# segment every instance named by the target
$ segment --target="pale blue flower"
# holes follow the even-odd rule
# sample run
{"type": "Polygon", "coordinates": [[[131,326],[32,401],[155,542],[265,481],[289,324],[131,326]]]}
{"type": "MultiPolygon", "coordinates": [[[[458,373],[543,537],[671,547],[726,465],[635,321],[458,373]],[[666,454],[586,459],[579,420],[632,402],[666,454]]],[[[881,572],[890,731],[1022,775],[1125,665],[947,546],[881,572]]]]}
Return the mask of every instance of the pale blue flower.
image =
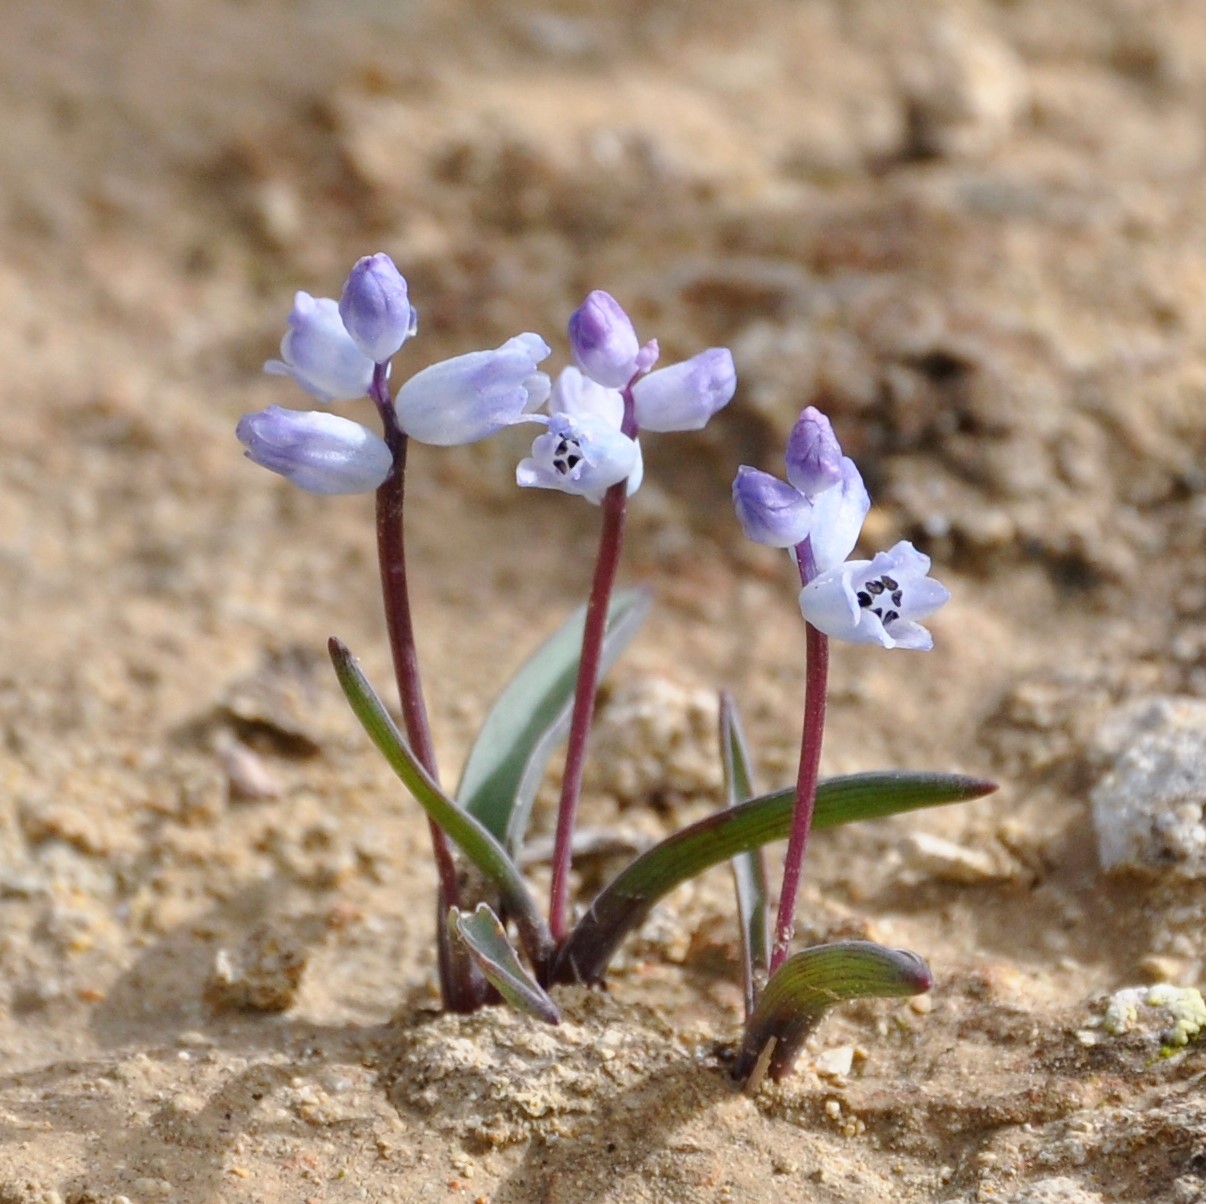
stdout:
{"type": "Polygon", "coordinates": [[[399,425],[406,434],[423,443],[448,446],[477,442],[516,422],[524,421],[549,396],[550,382],[547,375],[536,368],[551,352],[541,336],[529,332],[514,337],[495,350],[468,353],[429,366],[403,384],[394,402],[399,425]]]}
{"type": "Polygon", "coordinates": [[[640,485],[643,475],[643,460],[639,443],[621,432],[625,404],[620,389],[606,388],[569,366],[556,378],[549,401],[550,417],[533,416],[531,421],[547,421],[549,430],[535,439],[530,456],[517,465],[517,483],[522,486],[554,489],[583,496],[598,505],[609,486],[626,479],[630,496],[640,485]]]}
{"type": "Polygon", "coordinates": [[[302,290],[295,295],[293,310],[288,318],[289,328],[281,343],[281,359],[265,362],[264,369],[267,373],[290,376],[305,390],[323,403],[355,399],[367,395],[372,382],[374,361],[359,349],[344,325],[336,301],[328,298],[315,298],[302,290]]]}
{"type": "Polygon", "coordinates": [[[317,494],[342,494],[372,491],[382,484],[390,472],[393,460],[387,445],[379,436],[356,422],[325,412],[302,412],[272,406],[262,411],[245,415],[239,422],[236,434],[246,448],[246,456],[256,463],[286,477],[303,489],[317,494]]]}
{"type": "Polygon", "coordinates": [[[636,422],[640,429],[661,432],[701,430],[713,415],[730,401],[736,389],[736,374],[731,352],[724,348],[710,348],[684,361],[653,372],[637,381],[632,388],[636,422]]]}
{"type": "Polygon", "coordinates": [[[377,364],[387,363],[408,338],[417,333],[418,311],[409,303],[407,283],[389,256],[382,252],[360,259],[354,266],[345,284],[338,308],[344,326],[361,353],[377,364]]]}
{"type": "Polygon", "coordinates": [[[883,647],[928,650],[933,644],[931,633],[917,621],[935,613],[951,597],[945,587],[928,576],[931,560],[908,543],[903,540],[888,551],[879,553],[871,560],[852,560],[824,571],[806,584],[798,597],[804,620],[828,636],[859,644],[878,644],[883,647]]]}

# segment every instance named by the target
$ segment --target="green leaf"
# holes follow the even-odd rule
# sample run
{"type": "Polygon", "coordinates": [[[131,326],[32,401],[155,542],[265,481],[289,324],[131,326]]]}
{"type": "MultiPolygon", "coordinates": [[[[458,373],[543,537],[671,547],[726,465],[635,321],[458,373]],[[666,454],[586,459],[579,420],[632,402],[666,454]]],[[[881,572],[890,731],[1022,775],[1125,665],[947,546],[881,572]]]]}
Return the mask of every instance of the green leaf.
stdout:
{"type": "Polygon", "coordinates": [[[487,903],[480,903],[473,913],[467,914],[455,907],[450,908],[447,922],[450,933],[464,945],[486,979],[508,1003],[520,1011],[551,1024],[560,1024],[561,1015],[554,1002],[520,963],[501,922],[487,903]]]}
{"type": "MultiPolygon", "coordinates": [[[[770,954],[770,937],[767,901],[768,897],[764,857],[760,848],[737,853],[730,861],[735,883],[746,1016],[752,1013],[759,987],[767,972],[770,954]]],[[[720,695],[720,738],[727,807],[732,808],[749,800],[753,795],[749,752],[735,703],[726,691],[720,695]]]]}
{"type": "Polygon", "coordinates": [[[479,821],[467,814],[442,792],[415,756],[348,648],[333,637],[327,645],[340,683],[353,710],[373,742],[428,815],[458,845],[466,857],[496,888],[516,924],[525,949],[537,969],[546,965],[553,948],[551,935],[531,896],[521,874],[503,846],[479,821]]]}
{"type": "Polygon", "coordinates": [[[846,1000],[870,997],[905,997],[925,993],[932,985],[932,976],[925,962],[916,954],[863,941],[842,941],[806,949],[790,957],[772,976],[747,1023],[745,1036],[734,1067],[734,1076],[747,1080],[747,1090],[757,1089],[757,1081],[750,1081],[757,1070],[759,1079],[764,1071],[777,1081],[789,1073],[807,1037],[830,1007],[846,1000]]]}
{"type": "MultiPolygon", "coordinates": [[[[788,788],[711,815],[667,838],[637,858],[598,895],[558,953],[551,981],[599,982],[613,954],[626,935],[643,921],[655,903],[679,884],[736,855],[788,836],[795,791],[788,788]]],[[[898,771],[844,776],[825,780],[818,785],[813,830],[930,807],[972,800],[996,791],[995,783],[960,775],[898,771]]]]}
{"type": "MultiPolygon", "coordinates": [[[[582,606],[525,662],[496,699],[481,728],[464,767],[456,795],[462,808],[475,817],[514,854],[522,844],[533,802],[554,749],[568,731],[580,655],[586,607],[582,606]]],[[[601,674],[605,672],[632,639],[648,612],[652,600],[648,590],[635,588],[619,591],[612,597],[603,645],[601,674]]]]}

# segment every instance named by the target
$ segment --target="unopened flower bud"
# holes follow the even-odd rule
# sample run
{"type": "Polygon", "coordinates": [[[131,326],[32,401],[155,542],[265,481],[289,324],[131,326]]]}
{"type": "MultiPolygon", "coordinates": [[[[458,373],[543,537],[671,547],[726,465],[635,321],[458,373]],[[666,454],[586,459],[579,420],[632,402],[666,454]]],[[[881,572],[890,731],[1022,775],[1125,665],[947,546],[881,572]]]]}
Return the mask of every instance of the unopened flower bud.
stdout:
{"type": "Polygon", "coordinates": [[[382,252],[360,259],[354,266],[345,284],[339,304],[339,312],[346,329],[359,350],[375,364],[386,363],[417,330],[417,312],[409,302],[407,284],[390,257],[382,252]]]}
{"type": "Polygon", "coordinates": [[[740,466],[733,484],[732,495],[737,516],[747,538],[764,545],[781,548],[791,548],[803,541],[811,532],[814,509],[810,502],[794,487],[769,474],[748,466],[740,466]]]}
{"type": "Polygon", "coordinates": [[[641,348],[631,320],[616,300],[604,290],[592,291],[569,319],[568,330],[571,352],[575,362],[583,373],[600,384],[612,388],[625,387],[636,371],[641,348]]]}
{"type": "Polygon", "coordinates": [[[800,415],[789,436],[786,454],[787,478],[805,496],[812,498],[842,481],[842,450],[828,418],[815,407],[809,406],[800,415]]]}
{"type": "Polygon", "coordinates": [[[263,366],[266,373],[290,376],[304,389],[320,401],[326,403],[363,397],[368,393],[373,377],[374,362],[358,348],[341,320],[338,305],[333,299],[312,297],[309,293],[299,291],[295,296],[293,309],[288,320],[290,328],[281,342],[281,360],[270,360],[263,366]]]}
{"type": "Polygon", "coordinates": [[[303,489],[317,494],[342,494],[372,491],[381,485],[388,475],[393,462],[389,448],[379,436],[356,422],[322,411],[301,412],[272,406],[265,410],[245,415],[239,422],[236,434],[245,447],[247,457],[256,463],[286,477],[303,489]]]}
{"type": "Polygon", "coordinates": [[[710,348],[687,360],[656,371],[638,380],[632,390],[637,426],[643,430],[664,432],[702,429],[714,413],[730,401],[736,388],[736,374],[731,354],[726,348],[710,348]]]}
{"type": "Polygon", "coordinates": [[[520,420],[545,401],[550,393],[550,378],[536,367],[551,351],[540,336],[529,332],[514,337],[495,350],[470,353],[434,364],[415,375],[400,387],[395,403],[399,425],[406,434],[423,443],[446,446],[477,442],[520,420]]]}

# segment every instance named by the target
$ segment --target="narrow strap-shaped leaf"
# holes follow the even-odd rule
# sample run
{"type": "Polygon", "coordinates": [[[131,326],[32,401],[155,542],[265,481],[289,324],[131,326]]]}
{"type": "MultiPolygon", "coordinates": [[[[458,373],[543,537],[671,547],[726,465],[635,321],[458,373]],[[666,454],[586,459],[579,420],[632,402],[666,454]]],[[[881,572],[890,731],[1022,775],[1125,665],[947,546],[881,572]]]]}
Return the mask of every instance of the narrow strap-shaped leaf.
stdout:
{"type": "Polygon", "coordinates": [[[474,912],[466,914],[456,907],[450,908],[447,921],[449,932],[462,943],[487,980],[507,1002],[520,1011],[551,1024],[560,1024],[560,1013],[554,1002],[521,964],[500,920],[486,903],[479,903],[474,912]]]}
{"type": "MultiPolygon", "coordinates": [[[[637,858],[598,895],[558,953],[551,981],[600,981],[613,954],[626,935],[643,921],[654,904],[676,886],[740,853],[788,836],[795,791],[789,789],[762,796],[742,805],[710,815],[667,838],[637,858]]],[[[901,771],[852,775],[829,779],[819,784],[812,828],[818,830],[852,822],[979,798],[998,789],[994,783],[960,775],[901,771]]]]}
{"type": "Polygon", "coordinates": [[[840,1002],[862,997],[905,997],[923,993],[932,987],[932,976],[925,962],[915,953],[863,941],[842,941],[806,949],[790,957],[770,979],[747,1023],[744,1040],[734,1067],[734,1076],[745,1080],[758,1068],[768,1042],[775,1041],[764,1069],[776,1082],[790,1072],[806,1038],[829,1008],[840,1002]]]}
{"type": "Polygon", "coordinates": [[[498,840],[477,820],[464,812],[444,794],[419,762],[347,647],[333,637],[327,645],[340,683],[351,706],[370,738],[428,815],[457,844],[471,863],[496,887],[517,925],[523,945],[536,968],[544,967],[552,951],[552,938],[518,869],[498,840]]]}
{"type": "MultiPolygon", "coordinates": [[[[568,729],[581,648],[585,609],[583,605],[523,664],[496,699],[477,736],[464,767],[456,795],[462,808],[476,818],[514,854],[522,844],[534,799],[554,749],[568,729]]],[[[647,589],[633,588],[616,592],[611,602],[602,653],[602,672],[606,672],[635,634],[648,612],[652,597],[647,589]]]]}
{"type": "MultiPolygon", "coordinates": [[[[730,861],[735,885],[746,1014],[747,1020],[753,1010],[757,993],[769,965],[770,947],[765,861],[762,850],[758,848],[736,854],[730,861]]],[[[748,748],[735,703],[727,692],[722,692],[720,699],[720,739],[727,807],[732,808],[749,800],[754,795],[748,748]]]]}

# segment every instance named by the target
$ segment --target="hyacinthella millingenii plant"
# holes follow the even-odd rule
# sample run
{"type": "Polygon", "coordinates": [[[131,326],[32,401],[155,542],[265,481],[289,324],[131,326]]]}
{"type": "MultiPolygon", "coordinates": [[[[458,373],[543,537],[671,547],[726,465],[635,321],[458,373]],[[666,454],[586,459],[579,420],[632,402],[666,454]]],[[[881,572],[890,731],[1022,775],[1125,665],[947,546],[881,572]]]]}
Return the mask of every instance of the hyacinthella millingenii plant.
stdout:
{"type": "Polygon", "coordinates": [[[861,480],[822,417],[807,410],[789,446],[789,485],[743,468],[735,486],[738,513],[752,538],[792,549],[802,577],[809,661],[801,769],[797,788],[754,797],[749,756],[732,699],[722,695],[720,744],[727,785],[726,807],[637,856],[575,919],[569,895],[575,820],[598,681],[632,637],[651,604],[645,589],[616,590],[628,498],[642,483],[641,433],[698,430],[733,397],[736,381],[731,354],[719,347],[659,369],[657,340],[641,343],[628,316],[609,294],[593,291],[570,319],[568,333],[573,362],[552,381],[539,368],[551,349],[536,333],[520,333],[495,350],[474,352],[426,367],[390,393],[390,361],[418,328],[405,281],[386,254],[357,262],[338,302],[297,294],[281,353],[265,370],[289,376],[323,404],[369,397],[377,408],[383,434],[324,410],[303,413],[274,406],[243,418],[237,431],[249,458],[320,495],[376,491],[379,560],[386,619],[401,705],[402,731],[341,641],[328,645],[340,684],[367,733],[428,816],[438,879],[438,967],[444,1006],[465,1012],[501,999],[549,1023],[560,1019],[548,988],[560,983],[602,983],[615,950],[670,890],[714,865],[733,863],[746,978],[747,1027],[736,1070],[745,1079],[786,1073],[803,1039],[824,1011],[844,998],[913,994],[929,986],[928,970],[916,955],[863,942],[844,942],[786,956],[808,830],[979,797],[993,786],[958,775],[878,773],[817,780],[824,711],[826,635],[893,646],[924,647],[928,636],[914,621],[946,598],[923,574],[929,562],[904,544],[870,562],[847,561],[868,506],[861,480]],[[474,442],[524,422],[542,427],[517,470],[517,484],[581,495],[602,509],[591,595],[513,676],[490,709],[451,794],[441,784],[427,718],[408,595],[403,516],[406,460],[410,441],[445,446],[474,442]],[[566,742],[547,912],[542,914],[519,868],[532,805],[553,753],[566,742]],[[774,945],[769,939],[762,845],[791,836],[774,945]]]}

